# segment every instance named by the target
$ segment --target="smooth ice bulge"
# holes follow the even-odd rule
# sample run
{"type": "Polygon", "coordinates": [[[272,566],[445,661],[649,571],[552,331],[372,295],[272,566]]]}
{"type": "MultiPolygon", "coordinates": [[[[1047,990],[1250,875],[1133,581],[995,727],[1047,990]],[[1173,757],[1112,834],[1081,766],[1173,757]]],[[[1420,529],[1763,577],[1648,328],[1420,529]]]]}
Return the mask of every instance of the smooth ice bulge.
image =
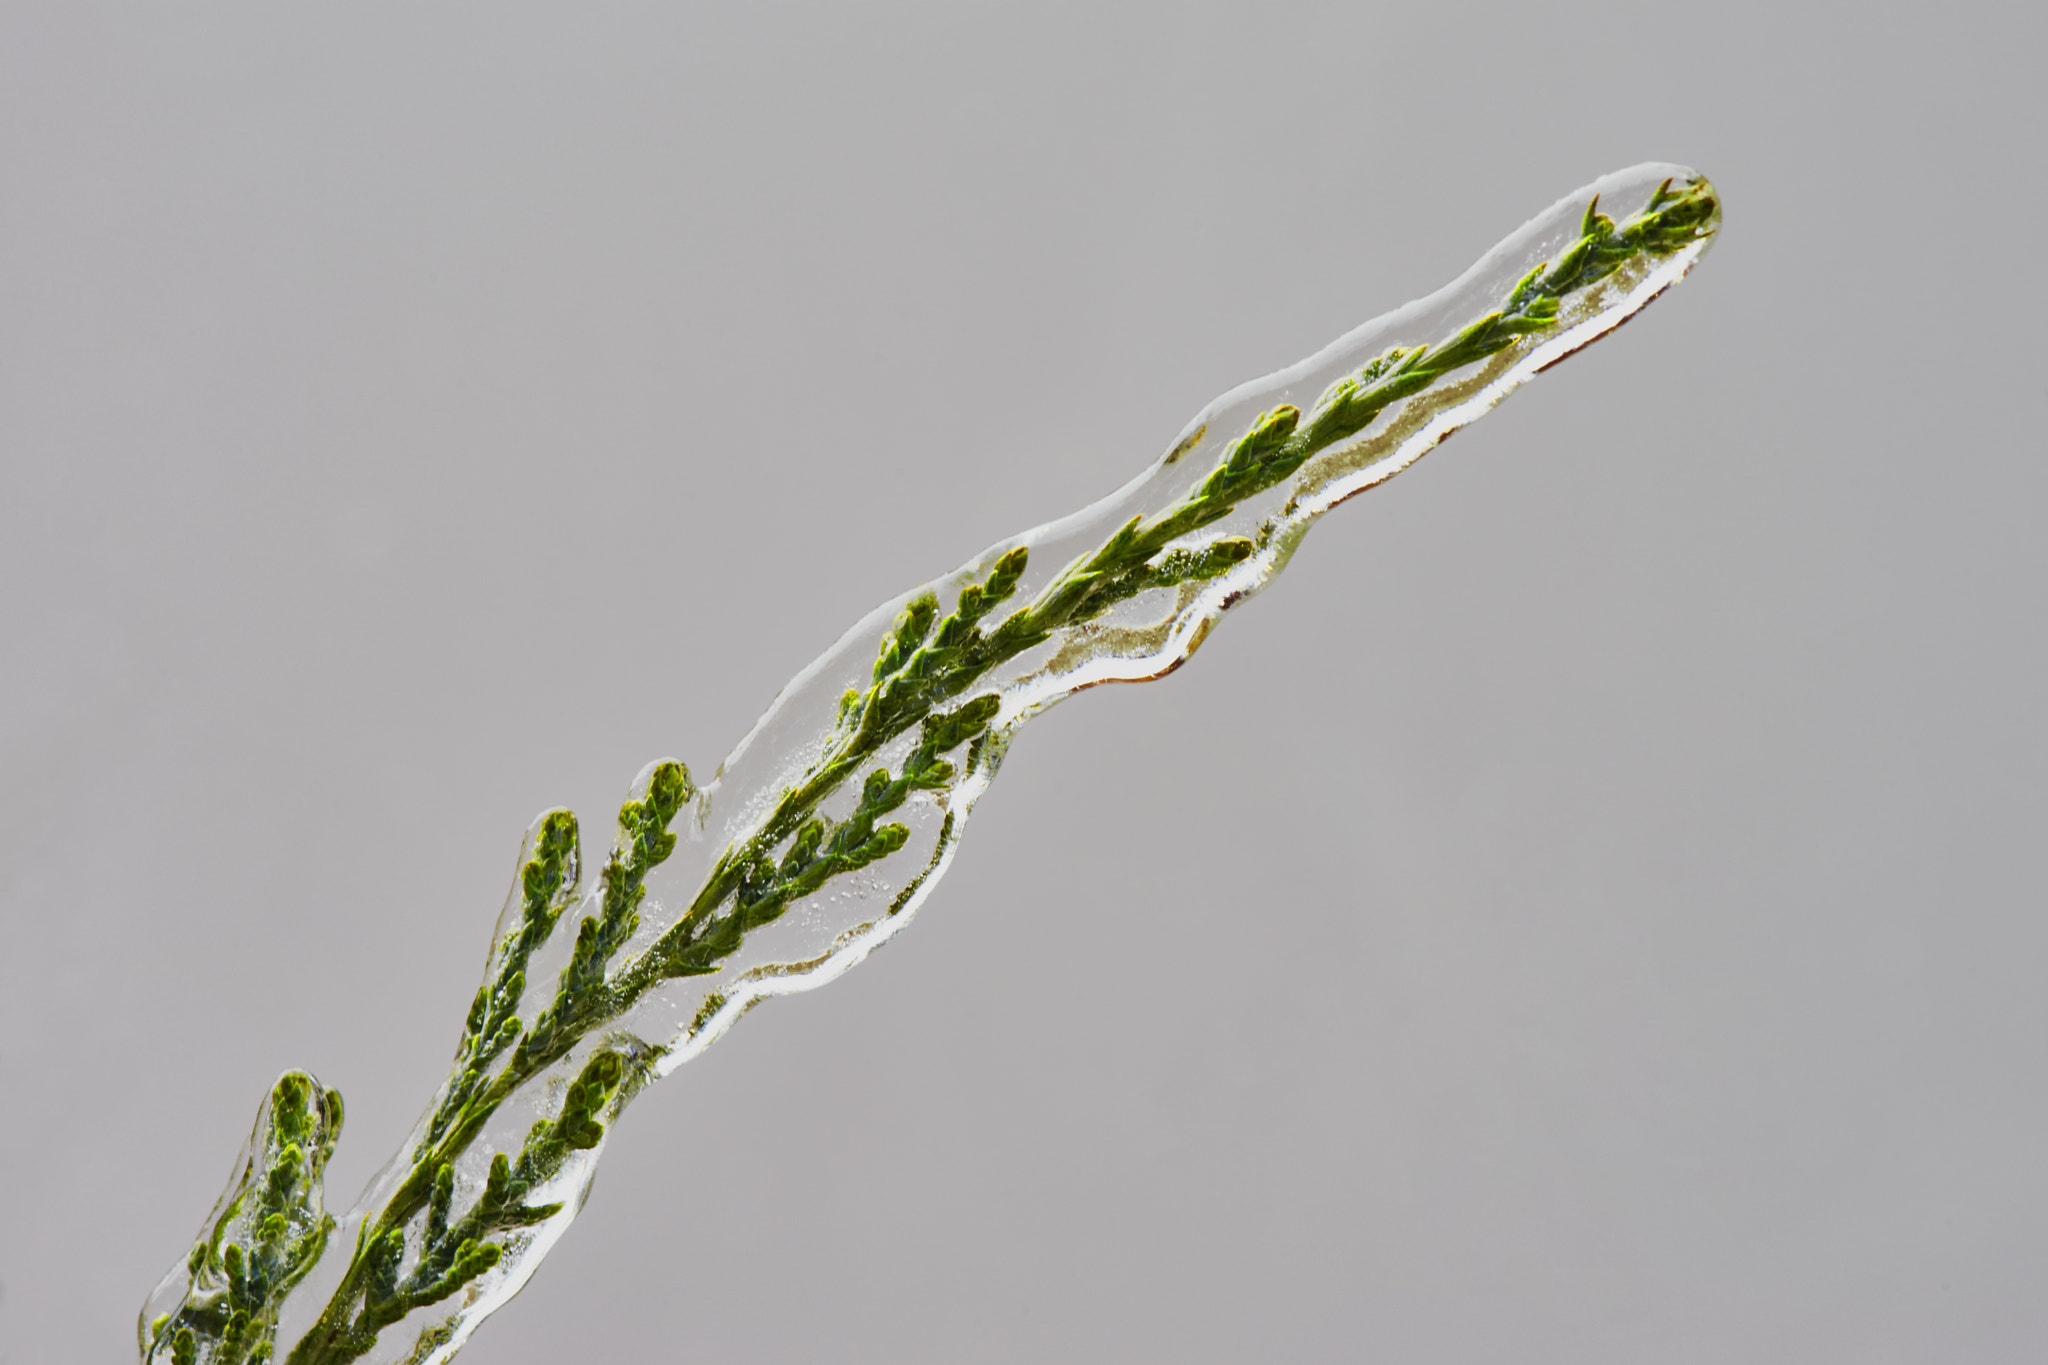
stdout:
{"type": "Polygon", "coordinates": [[[575,817],[552,810],[532,826],[447,1078],[402,1148],[338,1224],[322,1211],[320,1176],[340,1125],[340,1098],[298,1072],[277,1083],[223,1202],[144,1308],[142,1356],[164,1362],[443,1362],[479,1322],[518,1290],[579,1209],[612,1124],[636,1091],[698,1054],[758,1000],[831,981],[904,926],[945,870],[970,811],[1020,726],[1043,709],[1095,683],[1155,679],[1188,658],[1223,614],[1272,580],[1314,520],[1343,499],[1390,478],[1537,373],[1609,332],[1686,274],[1710,244],[1720,218],[1713,187],[1684,167],[1646,164],[1599,180],[1532,220],[1447,287],[1358,328],[1308,360],[1216,399],[1137,478],[1092,507],[994,546],[963,567],[878,608],[791,682],[708,783],[698,787],[680,762],[652,763],[635,782],[604,856],[588,869],[575,817]]]}

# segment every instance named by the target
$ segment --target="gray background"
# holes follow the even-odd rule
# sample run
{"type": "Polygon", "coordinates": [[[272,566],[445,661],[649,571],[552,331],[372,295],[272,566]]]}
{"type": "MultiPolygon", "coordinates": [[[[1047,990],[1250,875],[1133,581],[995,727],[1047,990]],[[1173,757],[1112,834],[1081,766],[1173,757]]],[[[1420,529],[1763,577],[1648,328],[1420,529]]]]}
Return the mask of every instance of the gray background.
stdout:
{"type": "Polygon", "coordinates": [[[601,825],[643,762],[673,752],[708,773],[783,681],[877,600],[1122,483],[1206,400],[1447,279],[1527,216],[1599,173],[1651,157],[1699,165],[1725,192],[1725,238],[1695,277],[1642,319],[1312,535],[1288,575],[1164,686],[1096,690],[1024,735],[923,922],[841,985],[771,1007],[632,1109],[579,1224],[466,1361],[1351,1360],[1514,1362],[2035,1361],[2048,1352],[2048,916],[2042,892],[2043,333],[2041,15],[2017,5],[880,7],[136,6],[9,3],[0,31],[0,1361],[121,1360],[143,1295],[189,1241],[273,1076],[297,1064],[345,1091],[351,1116],[329,1188],[343,1206],[409,1126],[441,1073],[526,821],[559,801],[601,825]]]}

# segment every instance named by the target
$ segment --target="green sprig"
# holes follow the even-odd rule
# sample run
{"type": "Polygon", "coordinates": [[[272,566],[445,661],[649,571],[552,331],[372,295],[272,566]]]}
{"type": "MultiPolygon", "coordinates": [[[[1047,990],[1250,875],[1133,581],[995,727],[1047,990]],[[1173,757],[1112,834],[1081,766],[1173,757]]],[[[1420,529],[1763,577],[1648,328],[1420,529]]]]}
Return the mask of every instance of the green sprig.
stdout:
{"type": "Polygon", "coordinates": [[[613,853],[601,873],[603,893],[598,914],[582,918],[570,960],[560,976],[554,1001],[541,1012],[514,1058],[513,1072],[529,1072],[538,1058],[560,1056],[559,1049],[582,1031],[579,1025],[603,1009],[604,977],[610,960],[639,926],[638,907],[645,894],[645,878],[672,853],[677,838],[666,829],[695,791],[686,767],[671,759],[654,765],[644,798],[627,801],[621,810],[613,853]]]}
{"type": "Polygon", "coordinates": [[[422,1153],[443,1135],[484,1084],[489,1066],[523,1033],[514,1012],[525,992],[527,965],[532,954],[546,942],[577,887],[580,847],[575,816],[565,809],[547,811],[540,819],[531,855],[520,871],[521,915],[492,979],[479,989],[468,1015],[450,1083],[421,1143],[422,1153]]]}
{"type": "Polygon", "coordinates": [[[324,1169],[338,1139],[344,1111],[339,1093],[323,1089],[304,1072],[288,1072],[273,1086],[252,1136],[252,1151],[218,1217],[186,1258],[188,1286],[181,1304],[153,1319],[145,1340],[145,1355],[198,1365],[247,1365],[269,1359],[281,1300],[316,1261],[335,1222],[323,1208],[324,1169]]]}
{"type": "MultiPolygon", "coordinates": [[[[570,1091],[558,1119],[536,1126],[516,1164],[499,1152],[480,1198],[461,1219],[453,1219],[454,1164],[510,1093],[570,1051],[601,1016],[606,1001],[603,980],[606,964],[636,928],[647,875],[671,855],[677,839],[667,828],[695,792],[684,764],[670,760],[652,766],[644,796],[628,800],[621,809],[613,851],[603,870],[598,914],[585,917],[553,998],[523,1035],[508,1011],[496,1028],[519,1039],[504,1067],[485,1081],[475,1066],[464,1064],[415,1155],[410,1171],[362,1239],[348,1271],[314,1327],[291,1353],[292,1365],[338,1365],[367,1353],[381,1331],[415,1309],[439,1301],[494,1267],[504,1254],[503,1236],[557,1215],[560,1205],[526,1206],[525,1190],[554,1174],[566,1152],[593,1145],[602,1128],[593,1115],[616,1094],[625,1063],[614,1053],[600,1052],[570,1091]],[[397,1269],[415,1242],[421,1254],[412,1274],[401,1279],[397,1269]],[[424,1212],[416,1237],[409,1224],[424,1212]]],[[[507,1042],[480,1053],[470,1042],[492,1027],[492,1001],[504,995],[515,1006],[519,994],[504,987],[522,979],[528,957],[546,938],[573,892],[578,850],[574,820],[557,820],[544,818],[533,856],[522,868],[523,921],[480,1011],[473,1003],[457,1063],[501,1053],[507,1042]]]]}

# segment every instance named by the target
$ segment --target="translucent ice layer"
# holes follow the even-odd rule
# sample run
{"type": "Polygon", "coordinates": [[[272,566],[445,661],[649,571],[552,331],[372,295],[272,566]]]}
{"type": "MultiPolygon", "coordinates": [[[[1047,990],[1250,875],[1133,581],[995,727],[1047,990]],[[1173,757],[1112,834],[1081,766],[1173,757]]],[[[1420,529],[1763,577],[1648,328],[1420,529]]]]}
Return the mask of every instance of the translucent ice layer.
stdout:
{"type": "Polygon", "coordinates": [[[147,1361],[441,1362],[453,1355],[478,1323],[520,1288],[579,1209],[613,1121],[638,1089],[697,1055],[758,1001],[833,980],[905,926],[945,870],[969,814],[1019,727],[1039,712],[1086,686],[1158,678],[1189,658],[1226,611],[1266,586],[1322,512],[1397,473],[1529,378],[1618,326],[1688,272],[1720,221],[1712,186],[1681,166],[1645,165],[1606,177],[1534,218],[1449,286],[1363,326],[1306,361],[1219,398],[1131,483],[1085,510],[992,547],[965,566],[879,607],[794,680],[701,789],[678,762],[653,763],[638,778],[603,864],[587,878],[575,818],[549,811],[531,828],[449,1076],[401,1150],[336,1227],[321,1210],[319,1176],[341,1121],[338,1099],[298,1072],[280,1082],[220,1207],[144,1308],[140,1346],[147,1361]]]}

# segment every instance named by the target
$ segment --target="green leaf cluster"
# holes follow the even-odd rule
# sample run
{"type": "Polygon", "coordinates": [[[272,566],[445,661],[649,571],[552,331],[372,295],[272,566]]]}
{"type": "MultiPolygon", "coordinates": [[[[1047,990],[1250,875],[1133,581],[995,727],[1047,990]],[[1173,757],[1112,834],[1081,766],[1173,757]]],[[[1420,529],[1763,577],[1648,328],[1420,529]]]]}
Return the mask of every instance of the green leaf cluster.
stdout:
{"type": "Polygon", "coordinates": [[[677,941],[671,956],[657,960],[663,979],[708,974],[741,946],[747,933],[778,918],[789,905],[816,890],[831,878],[864,867],[898,850],[909,838],[908,828],[900,823],[876,823],[901,807],[913,791],[942,791],[952,783],[956,767],[944,756],[985,732],[1001,707],[999,699],[991,694],[925,719],[921,737],[894,776],[883,766],[868,773],[854,810],[840,822],[814,816],[800,827],[779,859],[758,853],[739,870],[729,913],[706,921],[696,936],[677,941]]]}
{"type": "Polygon", "coordinates": [[[216,1219],[187,1257],[187,1290],[181,1303],[150,1322],[145,1338],[145,1356],[151,1360],[169,1359],[176,1365],[249,1365],[271,1359],[278,1308],[287,1292],[317,1260],[335,1220],[323,1212],[324,1169],[338,1139],[343,1113],[341,1098],[302,1072],[288,1072],[274,1085],[252,1134],[249,1154],[216,1219]]]}
{"type": "Polygon", "coordinates": [[[514,1014],[526,987],[526,968],[533,952],[546,942],[577,887],[580,852],[577,823],[573,813],[558,808],[544,813],[538,823],[530,855],[520,872],[521,914],[490,980],[480,987],[468,1014],[450,1082],[422,1141],[423,1152],[441,1138],[483,1087],[491,1064],[522,1035],[521,1023],[514,1014]]]}
{"type": "Polygon", "coordinates": [[[843,705],[843,711],[856,725],[856,741],[884,735],[893,736],[929,713],[934,705],[957,694],[988,670],[988,635],[978,624],[1014,594],[1030,559],[1027,547],[1018,546],[999,557],[983,581],[962,586],[953,611],[940,619],[936,599],[928,595],[917,599],[898,617],[895,630],[884,640],[873,670],[873,684],[867,693],[843,705]]]}
{"type": "Polygon", "coordinates": [[[604,1129],[597,1116],[617,1097],[629,1066],[618,1052],[599,1051],[568,1088],[560,1113],[533,1126],[516,1160],[497,1153],[483,1189],[467,1213],[455,1215],[455,1164],[506,1098],[528,1080],[566,1055],[606,1011],[605,969],[636,928],[647,875],[673,852],[677,838],[667,828],[695,793],[685,765],[671,760],[652,766],[644,793],[621,808],[613,850],[604,867],[597,914],[585,916],[554,996],[527,1031],[515,1015],[530,957],[544,944],[576,891],[580,852],[576,821],[564,810],[543,816],[520,875],[521,917],[490,978],[471,1005],[448,1090],[435,1112],[409,1172],[361,1240],[347,1273],[317,1324],[291,1354],[292,1365],[337,1365],[368,1353],[382,1331],[415,1310],[441,1301],[489,1270],[503,1257],[505,1235],[554,1217],[560,1205],[527,1206],[525,1193],[557,1173],[568,1153],[596,1145],[604,1129]],[[411,1272],[401,1273],[411,1250],[418,1253],[411,1272]],[[486,1069],[512,1049],[494,1075],[486,1069]]]}
{"type": "Polygon", "coordinates": [[[614,849],[601,874],[600,913],[582,918],[570,961],[561,974],[555,1000],[537,1016],[531,1033],[521,1042],[513,1069],[525,1071],[540,1057],[553,1058],[582,1031],[576,1026],[604,1011],[605,975],[612,958],[637,929],[646,876],[670,856],[677,840],[667,827],[695,792],[685,765],[668,759],[653,766],[644,797],[627,801],[621,809],[614,849]]]}
{"type": "Polygon", "coordinates": [[[494,1156],[482,1191],[467,1213],[451,1221],[455,1181],[453,1166],[445,1161],[435,1166],[423,1224],[413,1236],[405,1226],[392,1226],[368,1243],[361,1259],[366,1271],[362,1308],[338,1340],[342,1360],[366,1353],[382,1330],[416,1310],[440,1302],[497,1265],[504,1253],[503,1244],[489,1239],[542,1223],[560,1213],[561,1204],[528,1205],[527,1192],[553,1178],[571,1153],[597,1146],[605,1131],[600,1116],[618,1095],[629,1068],[625,1058],[613,1050],[595,1052],[568,1088],[559,1114],[532,1126],[516,1160],[501,1152],[494,1156]],[[401,1273],[408,1250],[416,1244],[420,1253],[410,1273],[401,1273]]]}

